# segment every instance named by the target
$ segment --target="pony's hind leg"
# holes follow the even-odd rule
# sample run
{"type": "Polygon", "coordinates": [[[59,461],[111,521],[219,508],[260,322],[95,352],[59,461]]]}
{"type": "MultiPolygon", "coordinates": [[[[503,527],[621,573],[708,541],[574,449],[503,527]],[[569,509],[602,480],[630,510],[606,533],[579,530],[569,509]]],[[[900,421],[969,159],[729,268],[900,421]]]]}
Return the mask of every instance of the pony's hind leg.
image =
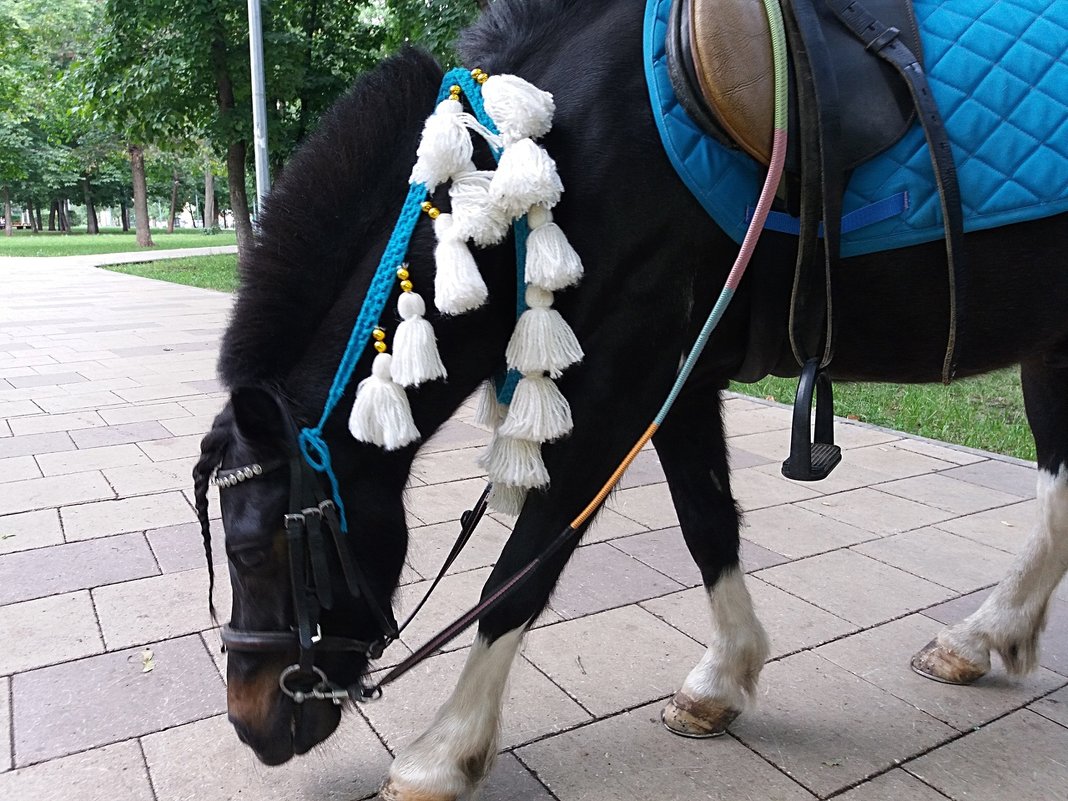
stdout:
{"type": "Polygon", "coordinates": [[[722,425],[719,392],[714,388],[693,387],[684,392],[654,439],[687,545],[700,570],[710,602],[712,628],[706,653],[663,712],[663,722],[672,732],[689,737],[719,736],[750,701],[769,650],[767,637],[755,614],[738,562],[739,517],[730,489],[727,453],[722,425]]]}
{"type": "Polygon", "coordinates": [[[990,669],[990,650],[998,651],[1010,673],[1024,673],[1034,668],[1038,660],[1038,638],[1044,626],[1048,600],[1068,568],[1068,369],[1052,367],[1040,357],[1022,365],[1022,378],[1026,411],[1035,438],[1038,461],[1037,495],[1038,518],[1028,541],[1007,575],[977,611],[958,624],[945,628],[911,660],[913,669],[925,676],[949,683],[971,683],[990,669]]]}

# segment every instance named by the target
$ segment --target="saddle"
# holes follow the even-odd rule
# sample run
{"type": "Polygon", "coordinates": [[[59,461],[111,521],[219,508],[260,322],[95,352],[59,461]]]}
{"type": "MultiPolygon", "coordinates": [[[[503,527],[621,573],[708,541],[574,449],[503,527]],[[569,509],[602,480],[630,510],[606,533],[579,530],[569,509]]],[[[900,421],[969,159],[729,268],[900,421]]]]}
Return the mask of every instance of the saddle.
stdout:
{"type": "MultiPolygon", "coordinates": [[[[780,0],[790,53],[791,88],[786,176],[779,191],[778,206],[799,219],[800,234],[790,302],[788,332],[791,350],[802,371],[795,403],[791,455],[782,466],[784,475],[801,481],[825,478],[841,460],[840,448],[834,445],[831,381],[826,371],[834,352],[833,280],[839,260],[842,200],[851,170],[894,145],[918,117],[925,134],[939,190],[946,233],[950,291],[950,330],[942,378],[948,383],[956,369],[961,310],[957,295],[962,283],[963,212],[949,140],[923,71],[921,42],[910,0],[780,0]],[[811,405],[816,396],[816,438],[811,438],[811,405]]],[[[774,125],[774,76],[770,27],[763,3],[758,0],[673,0],[666,47],[672,85],[682,106],[705,131],[727,147],[738,148],[764,164],[769,164],[774,125]]]]}

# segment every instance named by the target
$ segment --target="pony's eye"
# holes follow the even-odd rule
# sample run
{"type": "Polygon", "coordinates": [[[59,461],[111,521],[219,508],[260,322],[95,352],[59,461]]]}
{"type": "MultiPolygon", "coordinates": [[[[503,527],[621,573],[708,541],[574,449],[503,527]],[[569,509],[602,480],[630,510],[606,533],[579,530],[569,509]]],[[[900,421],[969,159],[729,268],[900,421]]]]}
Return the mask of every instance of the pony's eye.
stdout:
{"type": "Polygon", "coordinates": [[[251,570],[254,570],[262,567],[268,562],[268,549],[264,547],[256,547],[231,550],[229,553],[230,559],[240,567],[251,570]]]}

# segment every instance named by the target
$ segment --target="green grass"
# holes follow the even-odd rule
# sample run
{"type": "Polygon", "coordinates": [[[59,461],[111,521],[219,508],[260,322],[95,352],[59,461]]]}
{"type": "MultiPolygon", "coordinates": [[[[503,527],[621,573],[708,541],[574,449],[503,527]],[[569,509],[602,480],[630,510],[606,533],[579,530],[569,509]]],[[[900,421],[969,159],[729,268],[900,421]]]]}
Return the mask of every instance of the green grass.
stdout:
{"type": "Polygon", "coordinates": [[[235,291],[237,286],[237,255],[220,255],[218,256],[194,256],[185,258],[109,266],[108,270],[181,284],[229,292],[235,291]]]}
{"type": "MultiPolygon", "coordinates": [[[[136,234],[132,231],[124,233],[117,229],[103,229],[102,234],[88,235],[82,231],[66,234],[51,232],[36,234],[26,231],[16,231],[14,235],[9,237],[0,232],[0,256],[60,256],[100,254],[137,251],[136,234]]],[[[231,229],[212,235],[205,234],[202,229],[183,229],[172,234],[153,229],[152,236],[156,249],[215,247],[236,244],[236,234],[231,229]]]]}
{"type": "MultiPolygon", "coordinates": [[[[1029,460],[1035,459],[1035,448],[1025,417],[1018,370],[1003,370],[983,376],[961,380],[950,385],[836,384],[834,388],[835,411],[838,415],[933,439],[972,447],[1029,460]]],[[[796,388],[796,380],[770,377],[753,384],[732,384],[731,389],[740,393],[792,404],[796,388]]]]}

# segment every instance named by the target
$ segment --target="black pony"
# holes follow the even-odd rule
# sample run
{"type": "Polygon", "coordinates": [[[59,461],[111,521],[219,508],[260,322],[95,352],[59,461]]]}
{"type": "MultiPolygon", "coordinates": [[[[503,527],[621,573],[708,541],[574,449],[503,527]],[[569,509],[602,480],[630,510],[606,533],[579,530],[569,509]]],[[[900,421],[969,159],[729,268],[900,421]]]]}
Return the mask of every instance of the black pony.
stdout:
{"type": "MultiPolygon", "coordinates": [[[[279,763],[329,737],[341,714],[327,699],[299,703],[279,690],[279,675],[297,654],[289,567],[282,524],[291,500],[292,422],[314,424],[405,191],[423,121],[431,113],[443,71],[429,57],[411,49],[383,63],[325,116],[320,129],[293,158],[269,197],[254,248],[241,259],[242,284],[223,348],[220,370],[233,395],[205,440],[195,474],[200,516],[207,531],[207,484],[213,471],[258,464],[264,474],[224,484],[221,500],[233,594],[232,631],[279,633],[281,647],[231,650],[228,662],[229,713],[239,735],[266,763],[279,763]]],[[[574,413],[574,433],[543,450],[552,486],[531,494],[483,593],[488,594],[545,548],[595,494],[657,411],[723,282],[737,249],[685,189],[661,150],[641,69],[642,4],[631,0],[498,0],[461,42],[466,66],[519,75],[555,95],[558,112],[545,146],[556,160],[567,191],[554,213],[586,265],[583,284],[558,296],[557,306],[574,328],[587,356],[558,382],[574,413]]],[[[1033,667],[1047,599],[1068,565],[1068,271],[1058,268],[1068,250],[1068,220],[1061,216],[966,236],[972,311],[968,334],[959,351],[959,376],[1021,363],[1027,411],[1038,447],[1040,521],[1031,542],[1009,576],[973,617],[945,631],[916,659],[917,668],[948,681],[972,681],[987,670],[992,648],[1017,672],[1033,667]]],[[[711,647],[664,712],[671,730],[700,737],[721,733],[753,691],[768,648],[738,568],[739,518],[731,490],[719,395],[757,341],[783,358],[768,370],[796,375],[786,342],[787,305],[797,239],[766,232],[745,281],[676,406],[654,438],[686,541],[709,591],[713,622],[711,647]]],[[[949,308],[944,246],[931,244],[844,260],[836,289],[838,338],[831,372],[840,379],[921,382],[940,380],[949,308]]],[[[525,628],[542,610],[575,543],[571,542],[485,618],[456,691],[424,735],[398,756],[383,794],[387,799],[456,799],[482,779],[493,757],[501,692],[525,628]]],[[[328,565],[334,603],[319,616],[323,636],[370,643],[383,635],[381,609],[389,610],[408,544],[401,494],[418,445],[391,452],[355,442],[337,414],[324,429],[349,515],[351,556],[365,574],[356,598],[348,592],[338,559],[328,565]]],[[[415,423],[426,439],[500,366],[515,316],[514,251],[507,244],[477,253],[492,300],[478,312],[433,320],[450,378],[410,392],[415,423]]],[[[340,685],[355,685],[367,668],[367,652],[317,651],[313,666],[340,685]]],[[[433,286],[433,233],[427,219],[417,226],[409,256],[412,278],[421,289],[433,286]]],[[[355,383],[370,373],[370,351],[357,366],[355,383]]],[[[447,208],[447,193],[439,189],[434,203],[447,208]]],[[[349,386],[342,407],[351,406],[355,386],[349,386]]]]}

